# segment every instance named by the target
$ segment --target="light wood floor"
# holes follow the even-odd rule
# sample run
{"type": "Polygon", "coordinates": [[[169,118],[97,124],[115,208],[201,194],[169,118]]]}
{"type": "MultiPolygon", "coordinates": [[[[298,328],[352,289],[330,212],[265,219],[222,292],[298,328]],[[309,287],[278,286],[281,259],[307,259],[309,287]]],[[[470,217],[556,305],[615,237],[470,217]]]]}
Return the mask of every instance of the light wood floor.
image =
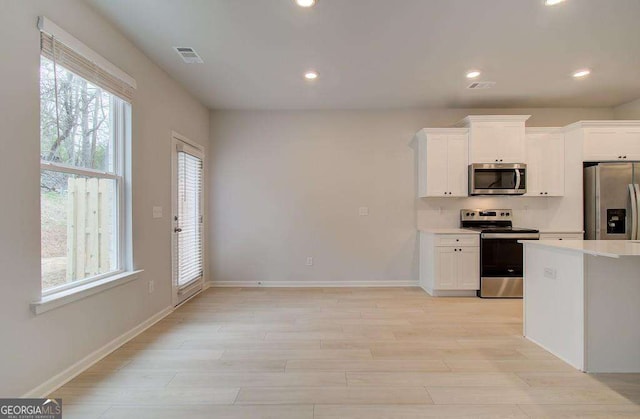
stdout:
{"type": "Polygon", "coordinates": [[[442,417],[486,418],[567,417],[640,417],[640,374],[587,375],[577,371],[521,337],[522,300],[484,300],[473,298],[432,298],[417,288],[337,289],[256,289],[209,289],[54,393],[63,399],[65,418],[217,418],[330,419],[345,418],[374,419],[442,417]]]}

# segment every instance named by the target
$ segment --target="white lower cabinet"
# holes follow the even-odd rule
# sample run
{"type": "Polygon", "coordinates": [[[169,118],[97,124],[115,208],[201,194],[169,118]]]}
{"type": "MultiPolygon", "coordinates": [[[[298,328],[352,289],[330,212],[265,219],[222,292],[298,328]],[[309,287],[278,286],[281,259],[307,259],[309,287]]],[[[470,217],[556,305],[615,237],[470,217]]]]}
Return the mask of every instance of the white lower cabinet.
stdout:
{"type": "Polygon", "coordinates": [[[475,295],[475,291],[479,289],[479,273],[480,263],[479,238],[478,234],[462,235],[438,234],[420,232],[420,286],[433,296],[454,296],[475,295]]]}
{"type": "Polygon", "coordinates": [[[540,240],[584,240],[584,235],[582,232],[570,233],[563,233],[547,232],[549,233],[542,232],[540,235],[540,240]]]}

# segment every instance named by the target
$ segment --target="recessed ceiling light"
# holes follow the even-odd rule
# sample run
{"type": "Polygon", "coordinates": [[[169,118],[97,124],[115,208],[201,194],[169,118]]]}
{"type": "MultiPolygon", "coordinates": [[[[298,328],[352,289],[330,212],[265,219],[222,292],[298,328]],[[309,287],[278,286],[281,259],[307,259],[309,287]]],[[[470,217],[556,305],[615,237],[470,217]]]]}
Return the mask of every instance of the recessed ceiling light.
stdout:
{"type": "Polygon", "coordinates": [[[478,77],[481,73],[479,71],[473,70],[474,71],[469,71],[466,75],[466,77],[470,79],[478,77]]]}
{"type": "Polygon", "coordinates": [[[588,69],[582,69],[575,72],[574,72],[572,76],[575,78],[582,78],[587,76],[592,72],[588,69]]]}
{"type": "Polygon", "coordinates": [[[305,79],[310,80],[314,80],[318,78],[319,74],[317,71],[316,71],[310,70],[312,71],[306,71],[304,75],[305,79]]]}
{"type": "Polygon", "coordinates": [[[297,5],[301,7],[308,8],[313,6],[316,4],[316,0],[295,0],[297,5]]]}
{"type": "Polygon", "coordinates": [[[565,1],[566,0],[545,0],[545,5],[550,6],[556,5],[565,1]]]}

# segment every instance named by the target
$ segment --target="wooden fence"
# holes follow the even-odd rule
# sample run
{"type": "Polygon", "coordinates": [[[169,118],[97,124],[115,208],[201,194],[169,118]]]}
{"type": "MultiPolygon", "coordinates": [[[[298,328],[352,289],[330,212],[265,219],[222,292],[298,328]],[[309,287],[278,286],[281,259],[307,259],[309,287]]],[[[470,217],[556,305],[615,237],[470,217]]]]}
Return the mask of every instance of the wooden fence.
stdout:
{"type": "Polygon", "coordinates": [[[113,259],[115,254],[112,242],[114,237],[114,219],[113,215],[115,203],[114,182],[108,179],[82,178],[68,178],[67,203],[67,280],[75,280],[97,275],[111,271],[113,259]]]}

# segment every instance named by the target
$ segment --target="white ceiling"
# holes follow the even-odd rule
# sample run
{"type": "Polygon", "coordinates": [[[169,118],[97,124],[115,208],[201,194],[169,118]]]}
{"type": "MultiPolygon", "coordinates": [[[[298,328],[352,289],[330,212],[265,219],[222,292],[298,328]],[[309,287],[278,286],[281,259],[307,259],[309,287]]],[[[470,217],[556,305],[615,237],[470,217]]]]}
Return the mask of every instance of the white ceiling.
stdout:
{"type": "Polygon", "coordinates": [[[305,109],[431,107],[579,107],[615,106],[640,97],[640,0],[570,0],[553,7],[544,6],[544,0],[319,0],[315,8],[301,9],[291,0],[86,0],[116,25],[152,59],[212,109],[305,109]],[[496,88],[489,90],[468,90],[465,74],[468,69],[480,69],[483,75],[477,80],[496,81],[496,88]],[[205,64],[184,65],[173,46],[191,46],[204,58],[205,64]],[[570,75],[575,69],[590,67],[593,74],[584,80],[575,80],[570,75]],[[312,68],[320,72],[320,78],[311,84],[302,78],[304,71],[312,68]]]}

